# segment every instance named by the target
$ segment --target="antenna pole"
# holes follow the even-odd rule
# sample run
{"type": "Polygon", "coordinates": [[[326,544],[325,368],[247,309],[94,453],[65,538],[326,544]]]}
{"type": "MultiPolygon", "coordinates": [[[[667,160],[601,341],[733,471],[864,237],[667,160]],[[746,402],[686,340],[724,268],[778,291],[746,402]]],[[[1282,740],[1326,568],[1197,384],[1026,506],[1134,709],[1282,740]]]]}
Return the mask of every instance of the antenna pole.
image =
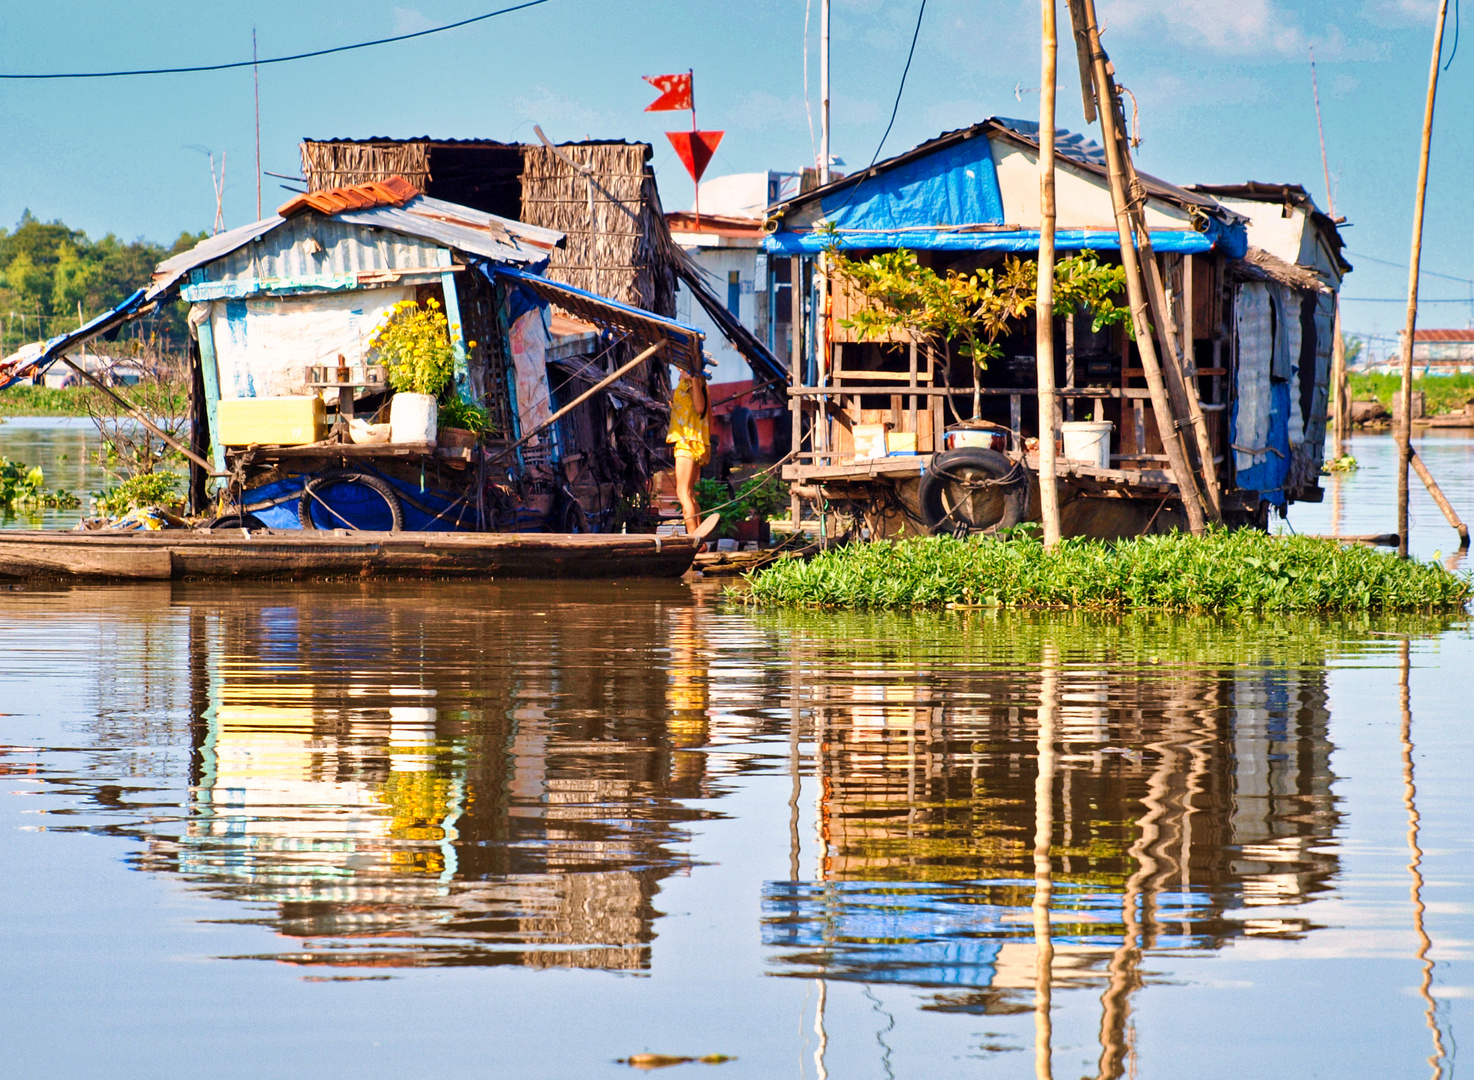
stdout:
{"type": "Polygon", "coordinates": [[[1335,219],[1334,199],[1329,172],[1327,155],[1319,99],[1315,64],[1312,45],[1309,50],[1313,95],[1326,188],[1329,216],[1335,219]]]}
{"type": "Polygon", "coordinates": [[[253,26],[252,36],[253,52],[253,71],[255,118],[256,191],[257,195],[257,209],[256,220],[262,220],[262,179],[260,137],[259,78],[259,67],[257,63],[257,45],[256,30],[253,26]]]}

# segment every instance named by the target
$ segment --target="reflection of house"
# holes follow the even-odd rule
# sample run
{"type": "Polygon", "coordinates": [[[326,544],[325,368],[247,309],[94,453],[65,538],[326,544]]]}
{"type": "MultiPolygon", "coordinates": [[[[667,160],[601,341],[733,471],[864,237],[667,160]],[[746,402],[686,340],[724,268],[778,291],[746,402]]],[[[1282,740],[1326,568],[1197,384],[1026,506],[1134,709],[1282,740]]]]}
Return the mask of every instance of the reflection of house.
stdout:
{"type": "MultiPolygon", "coordinates": [[[[1053,928],[1063,983],[1075,982],[1104,965],[1138,917],[1145,944],[1163,948],[1212,948],[1237,935],[1296,936],[1309,926],[1302,914],[1282,911],[1326,888],[1337,860],[1322,849],[1334,826],[1324,673],[1314,668],[1261,668],[1248,675],[1207,665],[1128,676],[1091,672],[1087,661],[1063,664],[1057,692],[1057,771],[1051,784],[1054,876],[1053,928]]],[[[784,964],[793,973],[953,988],[1033,988],[1031,902],[1034,890],[1037,758],[1019,750],[1035,740],[1040,683],[1014,670],[988,678],[972,666],[882,684],[857,666],[851,680],[834,679],[817,709],[822,758],[823,876],[817,881],[772,883],[767,888],[765,941],[788,951],[784,964]]]]}
{"type": "MultiPolygon", "coordinates": [[[[217,894],[264,906],[263,921],[303,943],[271,957],[297,964],[401,966],[480,964],[638,969],[648,966],[658,882],[683,864],[673,849],[678,822],[696,816],[670,800],[702,794],[704,754],[680,752],[704,741],[704,697],[667,698],[665,670],[636,668],[610,676],[580,661],[588,642],[575,611],[565,636],[531,644],[521,606],[484,611],[470,637],[413,597],[353,602],[326,590],[259,607],[193,602],[190,627],[196,722],[188,824],[178,839],[151,836],[146,868],[179,874],[217,894]],[[580,709],[577,718],[529,705],[508,716],[494,702],[560,700],[580,709]],[[495,656],[467,657],[467,642],[501,640],[495,656]],[[618,721],[604,721],[605,709],[578,704],[604,702],[618,721]],[[311,946],[321,938],[335,939],[330,949],[311,946]]],[[[654,606],[612,621],[607,604],[592,598],[586,607],[631,646],[661,647],[671,615],[654,606]]],[[[683,660],[691,685],[705,679],[694,641],[683,660]]]]}

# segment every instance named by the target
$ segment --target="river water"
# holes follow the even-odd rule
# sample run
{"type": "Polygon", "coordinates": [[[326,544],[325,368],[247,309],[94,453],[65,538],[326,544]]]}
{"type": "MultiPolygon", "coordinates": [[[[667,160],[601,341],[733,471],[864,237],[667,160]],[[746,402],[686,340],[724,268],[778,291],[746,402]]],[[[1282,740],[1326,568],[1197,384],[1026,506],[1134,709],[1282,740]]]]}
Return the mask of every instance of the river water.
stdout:
{"type": "Polygon", "coordinates": [[[728,1063],[674,1065],[669,1074],[792,1078],[1452,1076],[1474,998],[1474,845],[1464,801],[1474,738],[1465,683],[1474,650],[1466,618],[1219,620],[1016,614],[837,615],[754,612],[725,601],[713,583],[14,586],[0,592],[0,889],[6,947],[0,950],[0,1046],[9,1074],[69,1077],[588,1077],[629,1075],[629,1054],[729,1055],[728,1063]]]}

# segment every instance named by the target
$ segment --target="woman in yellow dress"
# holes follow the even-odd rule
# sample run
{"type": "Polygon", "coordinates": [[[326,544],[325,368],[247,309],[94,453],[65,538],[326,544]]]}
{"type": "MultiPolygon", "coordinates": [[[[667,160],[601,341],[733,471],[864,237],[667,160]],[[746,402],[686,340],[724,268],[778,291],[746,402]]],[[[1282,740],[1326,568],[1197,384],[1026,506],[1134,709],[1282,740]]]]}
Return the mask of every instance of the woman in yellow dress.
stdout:
{"type": "Polygon", "coordinates": [[[711,459],[708,394],[704,371],[693,374],[683,372],[672,396],[667,442],[674,445],[676,493],[681,506],[687,533],[694,535],[699,525],[699,509],[696,499],[696,487],[701,467],[711,459]]]}

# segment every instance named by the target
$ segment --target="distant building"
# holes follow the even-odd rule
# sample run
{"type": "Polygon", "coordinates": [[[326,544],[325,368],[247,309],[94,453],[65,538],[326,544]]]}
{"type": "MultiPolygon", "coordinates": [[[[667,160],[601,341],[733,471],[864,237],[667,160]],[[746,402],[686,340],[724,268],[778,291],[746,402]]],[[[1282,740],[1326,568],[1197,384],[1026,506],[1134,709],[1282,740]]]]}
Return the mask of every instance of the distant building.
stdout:
{"type": "Polygon", "coordinates": [[[1421,374],[1436,374],[1443,375],[1474,372],[1474,329],[1415,329],[1412,356],[1414,367],[1421,369],[1421,374]]]}

